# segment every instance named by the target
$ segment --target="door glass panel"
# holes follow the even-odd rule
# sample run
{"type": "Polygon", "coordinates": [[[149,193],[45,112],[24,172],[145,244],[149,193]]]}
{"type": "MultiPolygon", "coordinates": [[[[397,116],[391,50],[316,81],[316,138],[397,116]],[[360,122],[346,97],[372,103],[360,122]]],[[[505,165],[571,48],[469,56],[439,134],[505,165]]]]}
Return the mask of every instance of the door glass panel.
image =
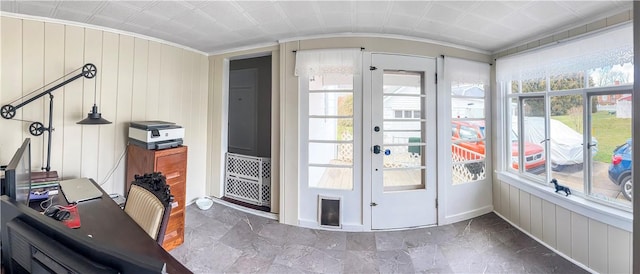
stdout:
{"type": "Polygon", "coordinates": [[[308,177],[309,187],[316,188],[341,189],[352,189],[353,183],[353,175],[352,168],[348,167],[339,167],[335,166],[329,167],[321,167],[309,165],[308,172],[308,177]]]}
{"type": "Polygon", "coordinates": [[[452,184],[455,185],[477,181],[486,178],[485,161],[486,157],[485,136],[486,131],[485,120],[485,89],[487,83],[477,82],[451,81],[451,136],[452,184]]]}
{"type": "Polygon", "coordinates": [[[391,132],[399,130],[405,131],[409,130],[414,131],[421,131],[422,127],[422,123],[419,120],[415,119],[414,120],[400,121],[389,121],[385,120],[383,124],[383,127],[385,131],[391,131],[391,132]]]}
{"type": "Polygon", "coordinates": [[[583,96],[579,94],[574,95],[554,96],[550,96],[550,118],[549,122],[550,140],[551,151],[550,155],[552,175],[559,183],[570,187],[572,191],[579,192],[584,192],[585,184],[583,162],[584,158],[583,151],[583,96]]]}
{"type": "Polygon", "coordinates": [[[384,168],[399,168],[416,167],[420,167],[424,165],[422,161],[423,157],[420,156],[423,154],[424,146],[422,145],[417,145],[413,146],[387,146],[383,147],[381,153],[385,155],[384,158],[384,168]]]}
{"type": "Polygon", "coordinates": [[[308,145],[308,177],[309,187],[333,189],[353,189],[354,127],[354,83],[354,74],[332,73],[326,73],[321,75],[310,76],[308,80],[308,123],[309,133],[307,141],[308,145]]]}
{"type": "Polygon", "coordinates": [[[485,110],[484,108],[485,104],[483,98],[471,98],[455,97],[451,99],[452,107],[452,117],[457,119],[466,118],[483,119],[485,115],[485,110]]]}
{"type": "Polygon", "coordinates": [[[351,165],[353,161],[352,157],[353,153],[353,144],[351,143],[340,144],[336,143],[317,143],[309,142],[309,164],[328,164],[347,165],[351,165]]]}
{"type": "Polygon", "coordinates": [[[591,149],[592,156],[590,160],[591,180],[591,196],[600,199],[631,207],[633,191],[631,176],[632,164],[632,113],[631,109],[632,97],[630,93],[625,94],[615,94],[594,96],[590,97],[592,109],[589,113],[590,117],[591,149]]]}
{"type": "Polygon", "coordinates": [[[406,189],[424,188],[424,155],[425,151],[424,138],[424,124],[421,120],[423,109],[423,91],[422,84],[423,74],[414,72],[385,71],[383,77],[383,145],[380,152],[384,160],[383,169],[383,184],[386,191],[406,189]]]}
{"type": "Polygon", "coordinates": [[[348,141],[353,140],[353,118],[309,118],[309,140],[337,140],[348,141]]]}
{"type": "Polygon", "coordinates": [[[345,116],[353,116],[353,95],[351,92],[347,93],[341,92],[314,92],[309,94],[309,115],[338,116],[336,115],[345,116]]]}
{"type": "Polygon", "coordinates": [[[421,131],[395,131],[393,132],[384,132],[384,144],[400,144],[421,143],[421,131]]]}

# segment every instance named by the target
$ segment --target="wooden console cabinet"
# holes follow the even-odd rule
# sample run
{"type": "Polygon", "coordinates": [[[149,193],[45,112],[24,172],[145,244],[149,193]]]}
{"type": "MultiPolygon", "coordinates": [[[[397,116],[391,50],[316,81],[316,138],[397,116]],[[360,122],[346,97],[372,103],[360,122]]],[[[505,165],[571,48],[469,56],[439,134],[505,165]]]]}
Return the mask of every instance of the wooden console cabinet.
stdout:
{"type": "Polygon", "coordinates": [[[185,146],[161,150],[150,150],[134,145],[129,144],[127,153],[126,188],[124,193],[128,193],[129,188],[134,179],[134,175],[140,175],[153,172],[160,172],[166,177],[171,193],[174,197],[174,207],[172,208],[166,231],[164,240],[162,245],[164,249],[168,251],[180,245],[184,242],[184,234],[186,191],[187,151],[187,147],[185,146]]]}

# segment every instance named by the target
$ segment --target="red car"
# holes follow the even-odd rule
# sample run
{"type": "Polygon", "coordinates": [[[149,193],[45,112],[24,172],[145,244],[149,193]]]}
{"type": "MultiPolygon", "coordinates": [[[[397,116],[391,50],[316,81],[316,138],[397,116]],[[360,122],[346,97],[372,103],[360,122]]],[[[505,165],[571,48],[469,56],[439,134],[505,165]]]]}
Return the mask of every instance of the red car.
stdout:
{"type": "MultiPolygon", "coordinates": [[[[476,122],[452,121],[452,152],[466,160],[473,160],[485,158],[484,127],[483,123],[476,122]]],[[[531,173],[538,174],[545,171],[545,159],[543,147],[537,144],[525,142],[525,166],[526,172],[531,173]]],[[[512,138],[512,166],[515,170],[519,168],[518,145],[517,138],[512,138]]]]}

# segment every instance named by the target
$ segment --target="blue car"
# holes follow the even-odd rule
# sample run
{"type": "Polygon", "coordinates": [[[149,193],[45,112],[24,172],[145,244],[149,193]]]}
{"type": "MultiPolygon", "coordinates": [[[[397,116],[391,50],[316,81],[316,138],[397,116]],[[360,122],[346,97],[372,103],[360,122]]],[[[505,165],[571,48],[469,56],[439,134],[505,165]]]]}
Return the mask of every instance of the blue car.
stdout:
{"type": "Polygon", "coordinates": [[[617,147],[613,152],[612,161],[609,167],[608,172],[609,178],[617,185],[621,186],[621,191],[625,197],[627,199],[631,201],[633,196],[632,171],[632,139],[628,139],[627,142],[617,147]]]}

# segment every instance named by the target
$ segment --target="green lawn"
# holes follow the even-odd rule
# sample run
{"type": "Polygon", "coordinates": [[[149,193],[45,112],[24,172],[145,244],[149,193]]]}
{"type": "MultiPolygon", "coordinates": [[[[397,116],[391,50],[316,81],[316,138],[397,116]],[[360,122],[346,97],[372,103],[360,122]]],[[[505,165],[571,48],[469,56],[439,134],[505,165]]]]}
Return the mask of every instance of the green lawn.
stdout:
{"type": "MultiPolygon", "coordinates": [[[[631,118],[616,118],[616,114],[612,115],[605,111],[601,111],[591,115],[592,123],[592,135],[598,140],[598,151],[593,160],[608,163],[612,160],[611,159],[613,150],[618,146],[624,143],[627,139],[631,138],[631,118]]],[[[579,132],[582,132],[581,127],[577,125],[575,116],[569,115],[564,115],[562,116],[552,116],[552,118],[562,122],[572,128],[579,132]]]]}

